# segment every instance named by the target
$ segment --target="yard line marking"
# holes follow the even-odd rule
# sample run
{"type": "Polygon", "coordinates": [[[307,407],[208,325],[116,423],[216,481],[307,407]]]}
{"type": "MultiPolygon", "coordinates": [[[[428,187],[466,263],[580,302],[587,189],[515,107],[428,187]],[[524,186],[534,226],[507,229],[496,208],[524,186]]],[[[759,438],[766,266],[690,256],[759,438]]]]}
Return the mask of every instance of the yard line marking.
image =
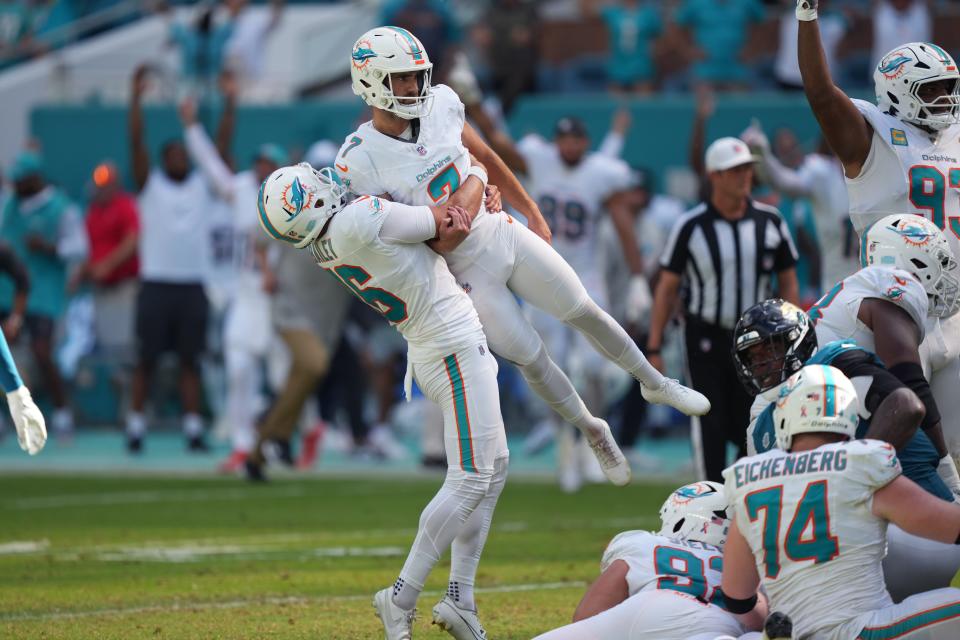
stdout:
{"type": "MultiPolygon", "coordinates": [[[[320,597],[295,596],[250,598],[216,602],[184,603],[172,603],[135,607],[26,614],[0,614],[0,622],[42,621],[86,618],[90,617],[185,611],[189,612],[207,610],[232,609],[256,605],[322,604],[328,602],[345,602],[370,600],[373,594],[357,594],[351,595],[320,597]]],[[[512,593],[585,587],[586,583],[582,581],[557,582],[509,585],[475,589],[479,593],[512,593]]],[[[424,591],[422,595],[431,597],[445,594],[445,590],[424,591]]]]}
{"type": "MultiPolygon", "coordinates": [[[[177,561],[171,558],[181,551],[185,553],[192,547],[202,548],[193,551],[198,555],[211,555],[233,553],[233,547],[238,547],[235,553],[248,552],[252,554],[258,551],[286,543],[320,544],[334,540],[381,539],[413,537],[418,531],[414,528],[396,528],[390,529],[338,530],[317,531],[313,533],[258,534],[247,536],[214,536],[206,538],[145,540],[136,544],[111,544],[79,545],[59,542],[52,544],[47,540],[40,541],[32,547],[16,540],[0,544],[0,556],[7,554],[25,554],[55,552],[60,560],[78,560],[78,554],[91,553],[104,555],[117,554],[119,557],[99,558],[107,560],[120,560],[120,555],[127,554],[123,559],[134,560],[177,561]],[[168,558],[162,557],[164,550],[172,550],[168,558]],[[221,546],[221,551],[206,549],[221,546]],[[13,545],[6,551],[7,545],[13,545]]],[[[548,523],[524,521],[508,521],[493,525],[494,531],[501,533],[522,533],[548,526],[558,529],[641,528],[657,525],[659,519],[655,516],[640,516],[585,520],[561,520],[548,523]]],[[[353,546],[332,548],[361,548],[353,546]]],[[[300,550],[312,553],[309,548],[300,550]]],[[[286,548],[292,553],[298,550],[286,548]]]]}
{"type": "MultiPolygon", "coordinates": [[[[125,547],[96,554],[92,559],[109,562],[123,562],[132,561],[170,563],[185,563],[206,560],[255,560],[276,558],[277,555],[294,555],[304,560],[314,558],[379,557],[397,557],[405,555],[406,549],[396,546],[364,547],[346,547],[342,546],[299,549],[280,547],[229,545],[189,546],[169,547],[125,547]]],[[[89,561],[90,557],[82,554],[71,553],[57,556],[57,560],[74,561],[89,561]]]]}
{"type": "MultiPolygon", "coordinates": [[[[151,491],[138,491],[90,494],[60,495],[15,499],[6,503],[9,507],[22,510],[86,506],[169,502],[174,501],[203,502],[221,500],[244,500],[265,495],[262,491],[237,487],[219,490],[151,491]]],[[[269,498],[284,497],[299,497],[307,494],[307,489],[303,487],[288,487],[269,492],[269,498]]]]}
{"type": "Polygon", "coordinates": [[[47,549],[50,544],[48,540],[44,539],[35,541],[13,541],[0,544],[0,555],[11,555],[35,553],[47,549]]]}

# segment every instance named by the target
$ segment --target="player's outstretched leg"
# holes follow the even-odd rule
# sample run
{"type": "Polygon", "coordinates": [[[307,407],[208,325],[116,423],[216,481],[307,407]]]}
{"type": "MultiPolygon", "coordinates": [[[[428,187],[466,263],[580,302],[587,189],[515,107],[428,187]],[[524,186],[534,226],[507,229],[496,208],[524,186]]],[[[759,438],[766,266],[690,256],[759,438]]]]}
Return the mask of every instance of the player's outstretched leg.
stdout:
{"type": "Polygon", "coordinates": [[[600,461],[606,476],[613,484],[625,485],[630,479],[629,464],[610,434],[609,428],[604,421],[592,415],[569,379],[548,354],[541,338],[524,314],[512,293],[504,286],[502,278],[490,272],[484,264],[477,262],[456,273],[458,282],[469,283],[469,293],[480,318],[490,347],[502,357],[516,364],[531,389],[565,420],[581,431],[591,444],[598,443],[607,456],[600,461]]]}
{"type": "Polygon", "coordinates": [[[517,258],[514,270],[508,281],[509,288],[528,302],[558,318],[581,332],[597,351],[629,373],[643,385],[642,393],[645,399],[651,402],[670,405],[688,415],[703,415],[709,411],[710,405],[705,396],[664,376],[654,368],[622,327],[592,300],[573,269],[554,249],[523,227],[517,229],[517,258]]]}
{"type": "Polygon", "coordinates": [[[474,585],[479,562],[492,522],[495,507],[506,481],[509,457],[500,457],[494,463],[494,474],[487,494],[474,511],[453,543],[451,549],[451,570],[447,593],[433,608],[433,622],[458,640],[484,640],[486,635],[478,616],[477,607],[474,597],[474,585]]]}

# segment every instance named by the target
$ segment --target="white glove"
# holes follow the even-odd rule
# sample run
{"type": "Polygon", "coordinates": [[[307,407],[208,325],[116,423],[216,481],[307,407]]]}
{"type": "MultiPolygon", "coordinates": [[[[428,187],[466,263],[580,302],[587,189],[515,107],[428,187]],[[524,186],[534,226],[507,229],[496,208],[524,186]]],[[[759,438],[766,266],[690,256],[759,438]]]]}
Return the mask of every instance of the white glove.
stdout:
{"type": "Polygon", "coordinates": [[[795,12],[796,18],[801,21],[812,21],[817,19],[817,10],[818,0],[797,0],[797,4],[795,12]]]}
{"type": "Polygon", "coordinates": [[[44,418],[41,412],[32,399],[30,392],[24,385],[6,395],[10,412],[17,431],[18,440],[20,447],[31,455],[35,455],[44,447],[47,437],[44,418]]]}
{"type": "Polygon", "coordinates": [[[960,498],[960,475],[953,459],[949,454],[940,460],[937,468],[937,472],[939,476],[944,482],[955,498],[960,498]]]}
{"type": "Polygon", "coordinates": [[[652,298],[650,289],[646,278],[643,275],[633,274],[629,282],[626,303],[626,318],[629,324],[636,324],[648,313],[652,306],[652,298]]]}
{"type": "Polygon", "coordinates": [[[740,137],[743,142],[756,154],[764,157],[770,154],[770,145],[769,140],[762,128],[762,126],[757,119],[753,119],[750,124],[742,133],[740,137]]]}

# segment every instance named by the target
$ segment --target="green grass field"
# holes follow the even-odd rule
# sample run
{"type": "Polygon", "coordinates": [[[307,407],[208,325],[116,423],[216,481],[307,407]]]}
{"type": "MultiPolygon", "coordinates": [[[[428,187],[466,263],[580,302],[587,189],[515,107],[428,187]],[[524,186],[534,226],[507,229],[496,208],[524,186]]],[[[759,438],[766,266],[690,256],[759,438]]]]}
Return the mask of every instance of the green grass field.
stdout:
{"type": "MultiPolygon", "coordinates": [[[[395,580],[414,535],[419,513],[441,483],[441,477],[426,479],[282,479],[267,486],[251,486],[235,479],[105,476],[0,475],[0,638],[89,639],[174,638],[246,638],[375,639],[383,635],[370,603],[372,594],[395,580]]],[[[657,527],[657,509],[673,486],[636,484],[626,488],[590,485],[576,495],[563,495],[554,485],[521,479],[509,481],[500,502],[478,577],[478,603],[490,640],[525,639],[568,621],[585,585],[597,575],[600,555],[610,537],[621,530],[657,527]]],[[[448,566],[445,562],[436,568],[420,601],[416,638],[449,638],[430,624],[430,610],[446,586],[448,566]]]]}

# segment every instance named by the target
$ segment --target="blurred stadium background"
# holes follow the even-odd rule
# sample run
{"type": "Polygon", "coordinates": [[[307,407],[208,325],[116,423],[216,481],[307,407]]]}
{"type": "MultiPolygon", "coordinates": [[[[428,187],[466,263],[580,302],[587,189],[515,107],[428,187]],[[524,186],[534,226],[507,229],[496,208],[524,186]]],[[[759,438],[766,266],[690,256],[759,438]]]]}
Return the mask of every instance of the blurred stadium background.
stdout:
{"type": "MultiPolygon", "coordinates": [[[[379,23],[405,26],[422,40],[435,64],[434,83],[452,83],[515,139],[534,132],[550,139],[557,119],[574,115],[586,124],[594,149],[612,133],[643,194],[635,214],[652,234],[638,238],[652,279],[662,238],[678,214],[698,200],[700,158],[705,144],[720,136],[738,135],[753,122],[764,127],[782,164],[795,168],[819,146],[819,132],[799,85],[793,0],[423,0],[156,2],[133,0],[0,0],[0,210],[7,211],[18,177],[37,174],[71,200],[83,219],[106,181],[134,194],[127,116],[134,70],[145,64],[150,85],[144,97],[145,131],[153,163],[167,142],[184,136],[177,104],[187,96],[199,102],[198,120],[213,137],[225,113],[224,73],[234,82],[239,99],[229,147],[234,170],[245,170],[268,142],[280,146],[288,158],[329,165],[344,137],[369,115],[350,89],[347,53],[358,35],[379,23]],[[465,68],[475,76],[479,89],[459,78],[465,68]]],[[[344,483],[287,478],[280,463],[281,493],[248,493],[235,478],[211,479],[230,454],[224,319],[232,303],[241,241],[228,207],[211,200],[205,292],[212,305],[202,368],[202,419],[211,451],[186,453],[180,433],[175,356],[164,359],[150,389],[145,449],[132,456],[123,445],[135,358],[133,302],[96,308],[95,300],[110,283],[80,279],[56,293],[62,302],[54,320],[52,358],[64,382],[66,405],[58,408],[28,339],[12,339],[15,358],[47,417],[52,440],[36,458],[21,453],[6,415],[0,422],[0,523],[0,563],[8,563],[0,625],[13,637],[223,637],[233,605],[217,608],[209,627],[152,618],[172,612],[150,609],[157,600],[189,604],[229,595],[242,604],[264,593],[249,585],[223,592],[215,579],[229,577],[207,561],[222,551],[182,549],[193,538],[221,539],[243,529],[250,537],[282,529],[305,536],[226,553],[256,568],[230,576],[277,595],[249,620],[266,637],[316,637],[317,626],[294,630],[296,614],[275,629],[270,616],[315,604],[310,598],[334,595],[321,620],[361,611],[360,597],[384,582],[383,556],[395,565],[409,532],[374,533],[385,527],[408,527],[437,482],[404,480],[405,514],[359,515],[380,510],[376,479],[386,474],[433,473],[439,462],[422,425],[430,419],[425,400],[402,404],[403,345],[383,332],[387,325],[356,301],[328,347],[346,354],[327,374],[300,418],[300,431],[319,446],[313,473],[366,478],[336,500],[318,502],[321,511],[297,520],[308,496],[343,492],[344,483]],[[364,551],[323,588],[287,583],[265,567],[276,565],[295,573],[306,552],[321,543],[348,557],[353,539],[364,551]],[[59,554],[107,554],[145,573],[141,582],[112,569],[95,575],[111,587],[81,594],[85,571],[58,569],[59,554]],[[157,540],[176,540],[192,573],[143,568],[154,560],[129,554],[129,548],[152,548],[157,540]],[[64,589],[57,601],[40,607],[26,595],[40,556],[51,566],[33,586],[35,592],[64,589]],[[144,615],[104,627],[94,611],[106,602],[144,615]],[[76,608],[94,612],[70,630],[63,623],[76,608]],[[193,574],[203,593],[183,594],[193,574]],[[94,478],[76,472],[135,474],[94,478]],[[207,478],[161,480],[187,472],[207,478]],[[362,508],[342,523],[337,514],[362,508]],[[329,588],[356,579],[350,590],[329,588]],[[346,397],[359,398],[359,412],[346,397]]],[[[544,614],[513,612],[509,595],[500,596],[501,612],[487,624],[498,636],[522,638],[565,618],[609,535],[626,527],[649,526],[665,487],[639,484],[629,495],[591,486],[584,503],[560,496],[548,483],[535,482],[503,497],[504,526],[495,530],[487,556],[506,555],[506,564],[480,579],[559,590],[565,600],[543,601],[544,614]],[[576,554],[557,557],[544,551],[557,543],[518,532],[540,528],[561,536],[580,530],[576,554]],[[521,575],[503,567],[522,558],[550,568],[521,575]],[[524,622],[514,636],[506,633],[512,620],[524,622]]],[[[853,97],[872,98],[872,68],[881,54],[905,41],[930,40],[955,54],[960,50],[960,3],[953,0],[821,0],[821,27],[836,81],[853,97]]],[[[610,373],[605,413],[641,477],[677,480],[693,475],[687,421],[673,411],[649,407],[639,425],[622,421],[629,381],[610,373]]],[[[506,363],[500,373],[505,422],[511,439],[511,479],[553,476],[556,448],[527,441],[547,414],[506,363]]],[[[815,229],[809,203],[758,184],[755,196],[778,206],[801,241],[803,299],[810,303],[820,297],[818,238],[847,228],[815,229]]],[[[284,343],[274,340],[257,406],[265,411],[290,365],[284,343]]],[[[674,334],[664,349],[669,373],[682,378],[680,343],[674,334]]],[[[0,277],[0,310],[6,318],[15,303],[13,285],[0,277]]],[[[89,269],[90,257],[82,251],[65,258],[68,270],[89,269]]],[[[344,632],[321,637],[370,637],[375,625],[344,632]]],[[[49,238],[88,233],[80,223],[49,238]]],[[[335,570],[314,556],[313,570],[335,570]]],[[[301,440],[294,439],[292,457],[302,454],[301,440]]],[[[643,324],[629,329],[641,341],[643,324]]]]}

